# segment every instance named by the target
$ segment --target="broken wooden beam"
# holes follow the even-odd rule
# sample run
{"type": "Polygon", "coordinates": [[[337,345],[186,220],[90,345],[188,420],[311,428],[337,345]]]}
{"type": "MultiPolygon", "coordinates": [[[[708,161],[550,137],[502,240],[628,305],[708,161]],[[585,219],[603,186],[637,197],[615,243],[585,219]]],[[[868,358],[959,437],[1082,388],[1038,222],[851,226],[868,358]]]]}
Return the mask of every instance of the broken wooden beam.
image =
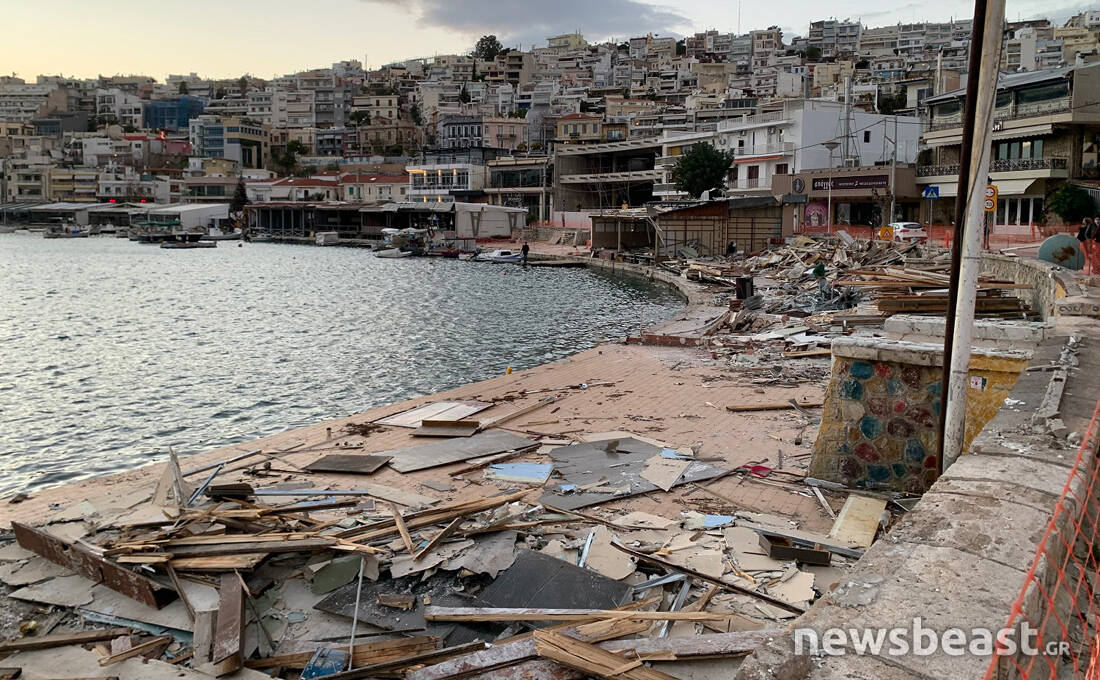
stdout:
{"type": "Polygon", "coordinates": [[[672,676],[644,666],[642,657],[635,653],[630,657],[617,655],[611,652],[552,631],[537,631],[533,634],[536,641],[536,651],[539,656],[590,675],[597,677],[630,680],[676,680],[672,676]]]}
{"type": "Polygon", "coordinates": [[[118,637],[130,635],[132,632],[130,628],[111,628],[71,633],[59,634],[40,637],[30,637],[3,642],[0,642],[0,654],[6,654],[21,651],[31,651],[66,646],[83,644],[113,639],[118,637]]]}
{"type": "Polygon", "coordinates": [[[413,556],[413,562],[420,561],[444,540],[455,532],[463,521],[465,517],[457,517],[435,536],[430,541],[427,545],[413,556]]]}
{"type": "Polygon", "coordinates": [[[474,642],[424,653],[386,662],[377,663],[325,676],[329,680],[359,680],[392,673],[410,667],[431,664],[482,649],[486,648],[486,643],[479,641],[474,642]]]}
{"type": "Polygon", "coordinates": [[[552,621],[593,621],[601,619],[618,619],[664,621],[710,621],[728,619],[733,615],[729,613],[662,611],[633,611],[586,609],[514,608],[473,607],[451,607],[427,606],[424,610],[424,618],[429,621],[462,622],[510,622],[525,621],[529,622],[552,621]]]}
{"type": "MultiPolygon", "coordinates": [[[[432,636],[419,636],[415,637],[359,644],[354,646],[352,667],[368,664],[386,663],[433,651],[438,648],[439,638],[432,636]]],[[[248,668],[257,669],[275,668],[304,669],[316,650],[294,654],[290,654],[246,661],[244,665],[248,668]]]]}
{"type": "Polygon", "coordinates": [[[172,544],[168,548],[174,558],[183,558],[221,556],[262,553],[267,554],[297,552],[310,552],[330,548],[338,542],[335,538],[324,537],[285,540],[258,540],[237,542],[227,540],[223,543],[188,545],[172,544]]]}
{"type": "Polygon", "coordinates": [[[245,625],[244,592],[240,576],[236,573],[226,573],[221,576],[219,587],[219,606],[217,611],[215,631],[211,649],[211,662],[214,667],[214,675],[219,677],[238,670],[243,662],[242,651],[245,625]]]}
{"type": "MultiPolygon", "coordinates": [[[[708,659],[732,657],[748,654],[767,640],[781,635],[783,631],[776,629],[676,637],[601,641],[596,646],[612,652],[628,649],[634,649],[643,654],[671,653],[678,659],[708,659]]],[[[529,636],[512,643],[495,643],[489,648],[406,673],[405,680],[457,680],[516,665],[537,658],[534,636],[529,636]]],[[[559,631],[571,637],[577,637],[576,629],[566,630],[559,631]]]]}
{"type": "Polygon", "coordinates": [[[87,548],[75,543],[71,545],[49,534],[19,522],[12,522],[12,527],[19,545],[58,565],[65,567],[126,596],[158,609],[172,601],[178,596],[175,591],[99,556],[87,548]]]}
{"type": "Polygon", "coordinates": [[[158,637],[115,654],[100,658],[98,662],[100,666],[105,666],[112,665],[133,657],[144,655],[148,653],[156,653],[157,655],[172,642],[173,638],[167,635],[158,637]]]}

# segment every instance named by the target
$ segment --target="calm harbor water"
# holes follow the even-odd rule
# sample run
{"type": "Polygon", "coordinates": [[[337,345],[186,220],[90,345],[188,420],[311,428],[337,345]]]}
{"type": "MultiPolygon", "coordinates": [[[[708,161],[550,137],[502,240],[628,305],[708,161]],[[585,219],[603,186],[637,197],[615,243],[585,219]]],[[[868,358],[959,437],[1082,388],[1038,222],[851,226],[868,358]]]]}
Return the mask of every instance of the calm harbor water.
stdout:
{"type": "Polygon", "coordinates": [[[377,259],[364,250],[269,244],[219,244],[218,249],[173,251],[108,237],[54,241],[23,232],[0,237],[0,497],[90,476],[131,468],[164,458],[169,446],[184,454],[247,440],[502,374],[509,364],[518,370],[555,360],[667,317],[682,304],[671,291],[628,278],[617,278],[579,269],[533,268],[423,258],[377,259]]]}

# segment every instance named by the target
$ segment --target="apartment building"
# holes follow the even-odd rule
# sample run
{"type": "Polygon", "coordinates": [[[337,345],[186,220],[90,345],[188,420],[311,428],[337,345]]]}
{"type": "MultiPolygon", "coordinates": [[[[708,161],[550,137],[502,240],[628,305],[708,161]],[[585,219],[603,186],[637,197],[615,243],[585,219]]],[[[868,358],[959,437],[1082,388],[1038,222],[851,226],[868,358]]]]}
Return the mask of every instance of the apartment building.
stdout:
{"type": "Polygon", "coordinates": [[[807,40],[808,47],[816,47],[820,52],[822,58],[828,59],[843,55],[857,54],[859,51],[862,26],[860,22],[840,21],[833,19],[811,22],[807,40]]]}
{"type": "MultiPolygon", "coordinates": [[[[847,166],[870,166],[893,161],[894,116],[847,109],[844,104],[833,101],[812,100],[787,100],[776,106],[762,108],[758,113],[719,122],[715,131],[665,135],[661,140],[662,152],[656,163],[661,176],[655,195],[664,198],[683,197],[673,187],[673,171],[677,157],[698,143],[707,142],[719,149],[733,153],[734,160],[727,179],[727,194],[735,196],[770,194],[774,177],[808,170],[847,166]],[[843,133],[845,115],[850,115],[849,126],[852,132],[845,141],[843,133]]],[[[898,116],[897,121],[898,163],[910,163],[916,160],[920,131],[919,118],[898,116]]]]}
{"type": "Polygon", "coordinates": [[[98,169],[90,168],[63,168],[54,166],[48,170],[48,201],[59,202],[96,203],[99,175],[98,169]]]}
{"type": "Polygon", "coordinates": [[[556,145],[554,152],[554,210],[569,212],[616,209],[624,205],[639,206],[654,199],[654,184],[662,177],[654,165],[661,148],[660,138],[655,137],[594,144],[578,144],[556,145]]]}
{"type": "Polygon", "coordinates": [[[113,121],[122,126],[137,129],[142,127],[144,119],[144,101],[137,96],[116,88],[111,89],[95,89],[95,116],[97,120],[113,121]]]}
{"type": "Polygon", "coordinates": [[[504,155],[503,150],[486,147],[472,147],[425,151],[405,168],[409,175],[408,201],[437,202],[455,201],[466,202],[486,202],[487,162],[504,155]]]}
{"type": "Polygon", "coordinates": [[[257,125],[241,118],[203,115],[189,121],[189,137],[194,155],[205,158],[225,158],[236,162],[243,168],[264,168],[269,160],[271,143],[269,128],[264,125],[257,125]]]}
{"type": "Polygon", "coordinates": [[[149,173],[138,172],[132,168],[126,167],[99,171],[95,195],[98,202],[109,203],[171,203],[179,199],[179,194],[171,192],[172,180],[149,173]]]}
{"type": "MultiPolygon", "coordinates": [[[[1100,104],[1095,96],[1100,90],[1100,63],[1002,75],[999,82],[992,136],[992,153],[989,176],[1000,193],[994,223],[998,227],[1028,229],[1042,220],[1045,211],[1044,198],[1065,181],[1077,179],[1100,180],[1100,104]]],[[[934,202],[932,219],[945,224],[953,213],[957,190],[962,131],[961,120],[965,88],[928,98],[924,102],[928,130],[920,137],[931,153],[931,164],[918,166],[918,184],[936,187],[940,200],[934,202]]]]}
{"type": "Polygon", "coordinates": [[[1058,67],[1064,65],[1063,40],[1055,37],[1055,29],[1051,27],[1033,27],[1029,26],[1014,31],[1012,37],[1004,41],[1002,53],[1002,69],[1011,72],[1044,70],[1058,67]]]}
{"type": "Polygon", "coordinates": [[[553,207],[553,160],[547,156],[535,157],[503,157],[487,161],[488,181],[484,189],[490,204],[512,207],[522,207],[528,210],[529,221],[549,221],[553,207]]]}
{"type": "Polygon", "coordinates": [[[288,126],[288,92],[278,88],[266,87],[261,90],[250,90],[247,94],[247,111],[246,116],[250,119],[267,125],[272,128],[279,128],[288,126]]]}
{"type": "Polygon", "coordinates": [[[199,98],[187,95],[169,99],[150,101],[145,104],[143,115],[144,128],[152,130],[164,130],[170,132],[187,130],[191,119],[201,115],[205,107],[205,101],[199,98]]]}
{"type": "Polygon", "coordinates": [[[0,85],[0,120],[11,122],[28,122],[35,118],[43,116],[52,111],[63,111],[68,109],[69,101],[67,91],[53,84],[36,84],[10,83],[0,85]]]}

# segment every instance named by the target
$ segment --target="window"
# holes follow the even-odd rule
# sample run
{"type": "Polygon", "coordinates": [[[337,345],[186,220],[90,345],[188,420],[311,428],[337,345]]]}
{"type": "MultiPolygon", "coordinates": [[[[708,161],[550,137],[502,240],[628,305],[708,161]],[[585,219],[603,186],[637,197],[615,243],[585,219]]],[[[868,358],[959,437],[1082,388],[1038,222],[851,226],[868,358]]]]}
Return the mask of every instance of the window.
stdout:
{"type": "Polygon", "coordinates": [[[752,180],[759,179],[759,166],[754,165],[747,168],[747,179],[752,180]]]}
{"type": "Polygon", "coordinates": [[[863,132],[863,141],[866,145],[866,143],[870,143],[871,139],[871,132],[868,130],[863,132]]]}
{"type": "Polygon", "coordinates": [[[781,164],[776,164],[775,169],[775,175],[784,175],[788,174],[788,167],[789,167],[787,163],[779,163],[781,164]]]}

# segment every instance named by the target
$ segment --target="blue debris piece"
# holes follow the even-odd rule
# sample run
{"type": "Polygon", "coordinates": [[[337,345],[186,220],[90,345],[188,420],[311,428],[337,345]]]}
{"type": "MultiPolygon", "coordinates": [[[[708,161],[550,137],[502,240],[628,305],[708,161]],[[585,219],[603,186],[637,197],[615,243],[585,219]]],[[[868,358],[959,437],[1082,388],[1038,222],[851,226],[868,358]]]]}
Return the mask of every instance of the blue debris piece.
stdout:
{"type": "Polygon", "coordinates": [[[733,523],[736,519],[732,516],[720,515],[711,515],[709,514],[705,516],[703,524],[704,528],[713,528],[722,526],[733,523]]]}
{"type": "Polygon", "coordinates": [[[565,493],[570,493],[576,490],[579,484],[571,483],[564,483],[559,485],[560,492],[565,493]]]}
{"type": "Polygon", "coordinates": [[[682,455],[677,453],[676,449],[670,448],[663,448],[660,454],[663,458],[676,459],[692,459],[692,456],[682,455]]]}
{"type": "Polygon", "coordinates": [[[534,484],[544,484],[553,470],[553,464],[546,464],[523,462],[525,463],[501,463],[490,465],[485,474],[488,478],[534,484]]]}
{"type": "Polygon", "coordinates": [[[304,680],[332,675],[343,671],[347,667],[348,659],[348,652],[342,649],[328,648],[321,648],[316,651],[307,664],[300,677],[304,680]]]}

